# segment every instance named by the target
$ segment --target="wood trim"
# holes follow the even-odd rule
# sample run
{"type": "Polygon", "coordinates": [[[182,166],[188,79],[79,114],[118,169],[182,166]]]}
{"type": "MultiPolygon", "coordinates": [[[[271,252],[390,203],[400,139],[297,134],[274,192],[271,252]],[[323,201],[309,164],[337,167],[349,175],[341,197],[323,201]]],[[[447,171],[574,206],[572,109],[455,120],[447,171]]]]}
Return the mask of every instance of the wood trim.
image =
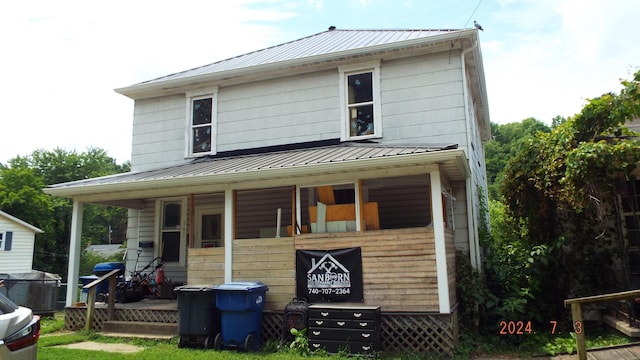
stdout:
{"type": "Polygon", "coordinates": [[[189,196],[189,215],[188,222],[189,220],[188,241],[188,245],[189,249],[194,247],[195,237],[194,238],[195,230],[195,197],[193,193],[192,192],[189,196]]]}

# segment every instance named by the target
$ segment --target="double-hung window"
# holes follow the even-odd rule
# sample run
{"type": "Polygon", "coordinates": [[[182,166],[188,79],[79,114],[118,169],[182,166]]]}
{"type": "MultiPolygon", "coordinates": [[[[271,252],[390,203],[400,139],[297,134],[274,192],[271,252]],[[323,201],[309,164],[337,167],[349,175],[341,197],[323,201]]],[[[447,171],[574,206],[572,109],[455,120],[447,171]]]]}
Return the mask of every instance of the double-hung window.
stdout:
{"type": "Polygon", "coordinates": [[[188,146],[187,156],[198,156],[211,154],[215,154],[216,120],[216,108],[217,88],[206,91],[196,92],[191,92],[187,93],[188,122],[187,131],[187,148],[188,146]]]}
{"type": "Polygon", "coordinates": [[[371,67],[347,68],[339,68],[342,105],[342,140],[354,140],[378,137],[382,137],[380,94],[379,63],[374,63],[371,67]]]}

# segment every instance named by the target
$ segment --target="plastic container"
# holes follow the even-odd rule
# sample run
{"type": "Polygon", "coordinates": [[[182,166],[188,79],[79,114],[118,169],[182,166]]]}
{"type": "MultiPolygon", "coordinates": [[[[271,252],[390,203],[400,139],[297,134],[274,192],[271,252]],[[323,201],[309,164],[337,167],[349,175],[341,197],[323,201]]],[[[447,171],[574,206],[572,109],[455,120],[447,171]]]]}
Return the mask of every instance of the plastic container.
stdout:
{"type": "Polygon", "coordinates": [[[231,282],[215,287],[216,300],[216,304],[221,313],[221,331],[216,337],[214,341],[214,348],[218,349],[229,348],[242,349],[246,351],[255,351],[259,349],[261,345],[262,313],[266,300],[266,292],[268,288],[265,284],[258,282],[231,282]]]}
{"type": "MultiPolygon", "coordinates": [[[[98,295],[102,295],[108,293],[109,287],[109,280],[104,280],[98,284],[96,288],[96,296],[97,296],[96,300],[98,300],[98,295]]],[[[79,279],[81,286],[83,287],[98,279],[99,277],[95,275],[91,275],[87,276],[80,276],[79,279]]],[[[81,302],[86,302],[88,298],[88,289],[82,288],[80,299],[81,302]]]]}
{"type": "Polygon", "coordinates": [[[102,262],[104,263],[99,263],[95,265],[93,270],[94,274],[98,276],[102,276],[105,275],[111,271],[116,269],[120,270],[120,271],[119,275],[123,275],[125,272],[125,264],[121,262],[102,262]]]}
{"type": "Polygon", "coordinates": [[[187,285],[174,288],[177,295],[179,320],[178,323],[178,330],[179,336],[178,347],[195,347],[212,348],[214,344],[214,336],[220,332],[220,313],[216,306],[216,300],[213,285],[187,285]]]}

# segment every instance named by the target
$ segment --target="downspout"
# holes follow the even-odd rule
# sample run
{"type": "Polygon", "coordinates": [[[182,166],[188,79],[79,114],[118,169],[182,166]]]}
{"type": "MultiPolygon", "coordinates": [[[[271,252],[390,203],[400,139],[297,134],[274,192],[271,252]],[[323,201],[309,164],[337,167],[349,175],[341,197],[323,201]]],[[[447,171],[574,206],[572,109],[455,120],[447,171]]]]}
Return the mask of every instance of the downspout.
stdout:
{"type": "MultiPolygon", "coordinates": [[[[474,165],[469,164],[470,172],[466,179],[467,203],[467,216],[469,249],[470,263],[474,268],[479,269],[480,260],[479,256],[478,237],[475,212],[476,207],[473,199],[475,190],[473,185],[474,183],[473,179],[475,174],[474,165]]],[[[476,48],[478,44],[477,39],[470,48],[461,51],[461,65],[463,92],[463,102],[465,115],[467,148],[469,152],[467,161],[471,161],[474,157],[472,152],[474,151],[471,140],[471,123],[472,119],[469,115],[467,79],[465,61],[465,55],[476,48]]]]}

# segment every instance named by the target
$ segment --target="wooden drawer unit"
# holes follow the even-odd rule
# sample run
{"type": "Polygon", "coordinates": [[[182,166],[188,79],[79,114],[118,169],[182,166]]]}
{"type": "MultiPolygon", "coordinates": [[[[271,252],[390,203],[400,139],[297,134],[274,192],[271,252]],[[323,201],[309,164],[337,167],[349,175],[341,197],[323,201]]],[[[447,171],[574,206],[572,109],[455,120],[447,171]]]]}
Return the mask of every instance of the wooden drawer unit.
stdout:
{"type": "Polygon", "coordinates": [[[311,305],[308,309],[308,329],[309,347],[313,350],[323,349],[330,353],[345,351],[352,353],[365,354],[380,351],[380,307],[370,306],[352,306],[330,305],[311,305]]]}

